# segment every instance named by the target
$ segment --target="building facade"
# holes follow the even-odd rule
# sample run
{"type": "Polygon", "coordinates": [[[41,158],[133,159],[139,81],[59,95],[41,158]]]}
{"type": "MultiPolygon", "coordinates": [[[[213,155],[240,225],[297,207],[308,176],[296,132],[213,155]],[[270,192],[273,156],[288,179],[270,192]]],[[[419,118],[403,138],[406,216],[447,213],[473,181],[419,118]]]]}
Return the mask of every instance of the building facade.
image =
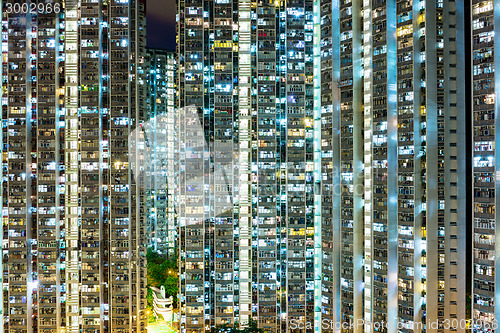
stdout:
{"type": "MultiPolygon", "coordinates": [[[[341,0],[322,2],[322,76],[322,198],[322,227],[323,255],[322,272],[325,281],[323,311],[323,318],[332,323],[363,323],[349,327],[346,332],[378,332],[376,324],[385,323],[382,332],[446,332],[446,322],[465,320],[466,197],[465,178],[465,134],[464,10],[463,3],[452,1],[395,1],[341,0]]],[[[326,325],[326,332],[335,330],[335,325],[326,325]]],[[[464,331],[464,326],[455,325],[458,331],[464,331]]]]}
{"type": "Polygon", "coordinates": [[[145,147],[144,180],[144,203],[146,211],[146,225],[148,237],[148,246],[162,254],[166,254],[172,257],[176,257],[177,226],[176,212],[177,156],[178,146],[176,116],[176,85],[175,81],[176,65],[174,52],[157,49],[147,49],[146,59],[147,77],[146,83],[147,87],[147,105],[145,115],[142,124],[145,133],[149,133],[145,139],[145,147]]]}
{"type": "Polygon", "coordinates": [[[141,192],[133,180],[130,165],[137,162],[129,159],[128,136],[142,116],[144,100],[143,72],[145,36],[144,1],[110,1],[68,0],[63,3],[48,1],[35,12],[2,10],[2,145],[2,198],[3,210],[2,330],[8,332],[145,332],[145,312],[146,286],[144,227],[140,204],[141,192]]]}
{"type": "Polygon", "coordinates": [[[498,92],[495,72],[497,44],[495,40],[495,33],[499,33],[496,24],[499,9],[497,4],[492,1],[472,1],[472,44],[473,48],[472,67],[473,82],[472,87],[473,99],[472,103],[473,107],[473,181],[474,186],[473,209],[473,256],[472,317],[478,324],[475,329],[476,332],[485,332],[499,323],[495,320],[500,318],[498,293],[496,289],[499,283],[496,271],[498,259],[498,247],[496,222],[498,215],[498,196],[494,196],[498,188],[497,174],[498,167],[497,136],[495,132],[498,122],[498,102],[496,98],[498,92]]]}
{"type": "Polygon", "coordinates": [[[179,187],[181,330],[187,332],[200,332],[214,325],[240,323],[245,324],[252,318],[258,321],[259,326],[271,332],[290,330],[290,322],[314,322],[315,282],[314,268],[315,260],[314,225],[315,221],[314,173],[314,158],[313,1],[260,2],[240,1],[189,1],[178,1],[178,27],[179,105],[180,161],[181,166],[179,187]]]}
{"type": "Polygon", "coordinates": [[[347,331],[366,332],[377,330],[372,323],[385,323],[384,332],[446,331],[446,320],[465,319],[465,209],[465,138],[457,134],[465,130],[463,18],[463,4],[452,1],[395,1],[255,2],[187,1],[178,3],[179,106],[186,112],[180,125],[180,164],[187,166],[180,173],[181,329],[191,333],[224,323],[245,323],[251,318],[258,320],[259,326],[271,332],[336,331],[339,324],[348,323],[347,331]],[[181,153],[194,145],[200,149],[197,153],[181,153]]]}
{"type": "Polygon", "coordinates": [[[338,332],[342,326],[344,332],[445,332],[447,321],[465,319],[466,230],[465,201],[465,131],[464,7],[460,1],[378,1],[364,0],[245,2],[184,0],[178,2],[178,45],[180,126],[180,177],[179,186],[181,331],[198,332],[223,323],[246,323],[252,318],[268,332],[338,332]]]}

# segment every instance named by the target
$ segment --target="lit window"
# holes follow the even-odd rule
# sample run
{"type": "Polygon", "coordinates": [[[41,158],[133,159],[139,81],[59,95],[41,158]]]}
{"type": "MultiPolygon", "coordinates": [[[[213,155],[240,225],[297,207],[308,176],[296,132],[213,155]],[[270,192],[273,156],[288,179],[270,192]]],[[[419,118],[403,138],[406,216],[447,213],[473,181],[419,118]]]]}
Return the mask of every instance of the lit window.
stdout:
{"type": "Polygon", "coordinates": [[[487,12],[493,10],[493,1],[489,0],[491,1],[484,1],[473,6],[473,14],[476,15],[487,12]]]}

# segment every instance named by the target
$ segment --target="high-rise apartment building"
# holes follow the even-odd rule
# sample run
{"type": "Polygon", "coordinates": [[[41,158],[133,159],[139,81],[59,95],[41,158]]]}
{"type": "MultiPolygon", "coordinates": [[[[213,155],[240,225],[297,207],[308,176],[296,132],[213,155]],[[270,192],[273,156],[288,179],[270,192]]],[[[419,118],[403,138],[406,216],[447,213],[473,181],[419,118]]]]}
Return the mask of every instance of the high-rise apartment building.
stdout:
{"type": "Polygon", "coordinates": [[[143,129],[147,134],[144,141],[144,174],[143,178],[144,184],[144,198],[146,225],[148,237],[148,246],[160,253],[175,257],[176,253],[177,229],[176,220],[176,186],[178,141],[176,133],[176,97],[175,74],[176,68],[175,53],[159,49],[147,49],[146,59],[147,77],[146,83],[147,87],[147,106],[142,125],[143,129]]]}
{"type": "MultiPolygon", "coordinates": [[[[322,199],[323,214],[332,213],[322,217],[324,296],[323,317],[335,323],[365,322],[346,331],[361,332],[377,331],[376,323],[385,323],[384,332],[446,331],[446,320],[465,320],[465,190],[465,111],[463,3],[452,1],[395,1],[341,0],[322,2],[322,78],[322,199]]],[[[457,327],[460,332],[465,330],[463,325],[457,327]]]]}
{"type": "MultiPolygon", "coordinates": [[[[247,2],[183,0],[178,2],[179,129],[180,155],[179,190],[181,331],[197,333],[214,325],[255,320],[267,332],[380,332],[446,332],[448,322],[465,323],[466,222],[465,207],[465,112],[463,3],[452,1],[386,1],[364,0],[247,2]]],[[[465,331],[465,326],[456,325],[457,331],[465,331]]]]}
{"type": "Polygon", "coordinates": [[[245,323],[252,318],[259,321],[259,326],[271,332],[288,330],[290,320],[314,322],[314,211],[314,202],[313,63],[313,1],[264,2],[236,1],[209,1],[189,0],[178,2],[178,48],[180,124],[180,187],[179,191],[181,327],[184,332],[199,332],[213,325],[245,323]]]}
{"type": "Polygon", "coordinates": [[[498,44],[495,39],[495,34],[500,33],[494,23],[498,16],[498,5],[493,1],[472,1],[473,55],[472,60],[473,82],[472,86],[473,124],[473,182],[474,186],[473,209],[473,241],[472,318],[478,324],[475,328],[475,332],[489,332],[498,326],[497,321],[500,317],[499,294],[496,290],[499,284],[497,269],[499,243],[497,239],[498,231],[496,224],[498,217],[499,198],[496,194],[498,187],[498,148],[495,130],[498,126],[498,116],[496,112],[498,105],[497,95],[499,86],[496,82],[497,76],[495,72],[498,44]]]}
{"type": "Polygon", "coordinates": [[[145,332],[145,249],[143,220],[140,204],[140,190],[134,183],[130,166],[128,136],[142,116],[144,97],[142,72],[145,37],[144,13],[146,1],[134,0],[122,1],[68,0],[64,2],[48,1],[42,3],[27,1],[28,8],[37,3],[37,10],[24,10],[25,6],[15,6],[16,1],[4,1],[2,13],[2,129],[3,143],[2,165],[3,271],[2,330],[6,332],[145,332]]]}

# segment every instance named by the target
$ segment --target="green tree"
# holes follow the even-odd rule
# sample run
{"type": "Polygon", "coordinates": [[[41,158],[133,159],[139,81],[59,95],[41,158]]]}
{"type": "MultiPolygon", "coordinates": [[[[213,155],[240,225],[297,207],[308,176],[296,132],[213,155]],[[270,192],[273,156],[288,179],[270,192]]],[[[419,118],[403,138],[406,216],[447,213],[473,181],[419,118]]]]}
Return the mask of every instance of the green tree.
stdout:
{"type": "Polygon", "coordinates": [[[152,290],[148,285],[147,290],[147,301],[146,312],[148,320],[148,323],[154,322],[155,318],[154,316],[153,303],[153,292],[152,290]]]}
{"type": "Polygon", "coordinates": [[[161,264],[164,261],[158,253],[152,248],[149,248],[148,247],[146,256],[148,264],[151,263],[161,264]]]}
{"type": "Polygon", "coordinates": [[[153,306],[153,293],[152,289],[148,287],[147,290],[147,306],[148,308],[152,308],[153,306]]]}
{"type": "Polygon", "coordinates": [[[178,278],[175,276],[168,276],[164,283],[166,295],[168,297],[172,296],[175,297],[177,296],[178,288],[178,278]]]}
{"type": "Polygon", "coordinates": [[[152,286],[158,288],[165,287],[166,297],[172,296],[174,300],[174,307],[178,306],[177,305],[178,283],[178,262],[174,259],[169,259],[165,256],[159,254],[150,247],[147,251],[147,272],[148,286],[152,286]]]}

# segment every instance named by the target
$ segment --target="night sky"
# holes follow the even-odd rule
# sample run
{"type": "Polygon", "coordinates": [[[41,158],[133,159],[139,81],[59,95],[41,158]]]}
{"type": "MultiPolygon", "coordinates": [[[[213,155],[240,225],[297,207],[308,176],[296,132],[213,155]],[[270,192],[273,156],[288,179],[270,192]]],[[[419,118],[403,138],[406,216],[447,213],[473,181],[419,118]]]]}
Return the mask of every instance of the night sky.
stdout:
{"type": "Polygon", "coordinates": [[[162,49],[175,50],[175,38],[176,32],[175,27],[176,5],[176,0],[147,0],[146,6],[147,14],[147,47],[160,48],[162,49]]]}

